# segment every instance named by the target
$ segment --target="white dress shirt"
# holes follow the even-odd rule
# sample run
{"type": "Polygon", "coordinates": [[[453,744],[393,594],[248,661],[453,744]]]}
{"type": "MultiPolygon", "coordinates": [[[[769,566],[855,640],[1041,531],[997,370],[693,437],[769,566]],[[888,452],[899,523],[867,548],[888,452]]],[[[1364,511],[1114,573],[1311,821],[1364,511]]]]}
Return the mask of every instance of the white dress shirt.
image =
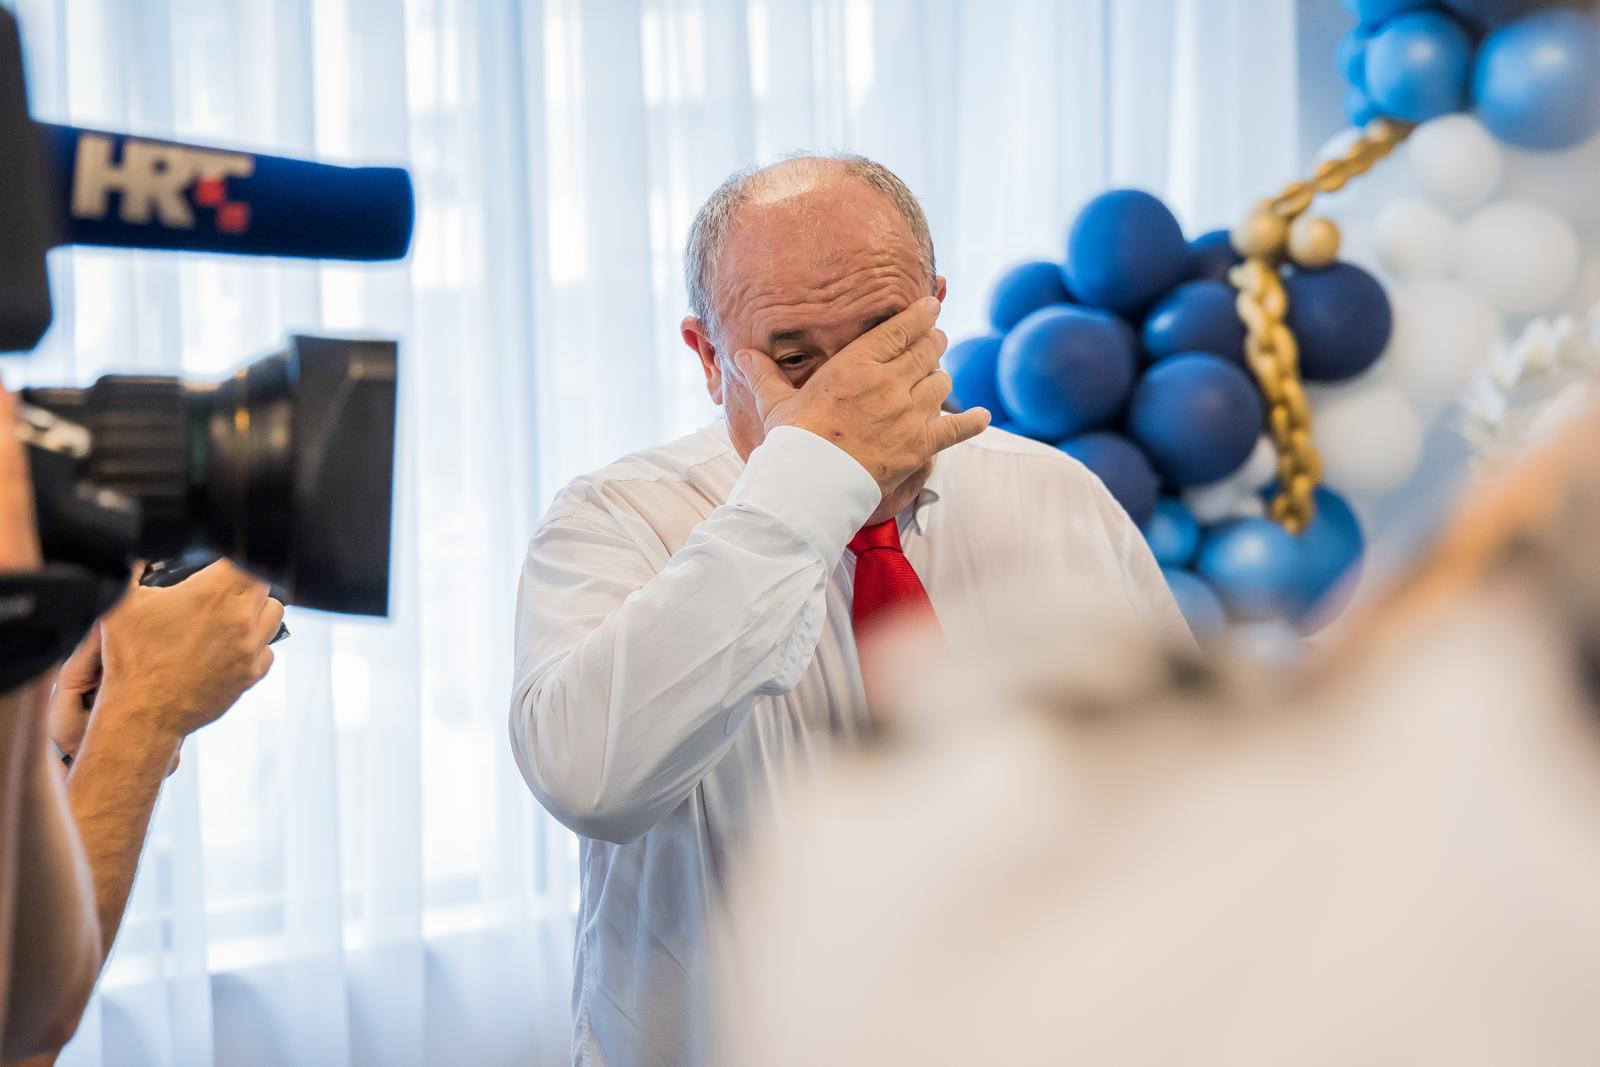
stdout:
{"type": "MultiPolygon", "coordinates": [[[[874,479],[849,455],[818,436],[793,428],[777,428],[744,464],[721,421],[677,441],[630,456],[572,483],[559,495],[530,543],[519,592],[510,736],[522,774],[543,806],[581,836],[581,898],[575,954],[575,1063],[611,1067],[705,1063],[709,973],[705,929],[747,823],[772,805],[785,774],[864,731],[867,721],[850,615],[854,561],[844,548],[881,500],[874,479]]],[[[923,582],[948,640],[959,647],[1006,618],[1010,601],[994,593],[989,577],[1019,572],[1064,602],[1174,633],[1184,625],[1140,533],[1091,472],[1055,449],[994,429],[940,455],[924,492],[899,518],[904,550],[923,582]]]]}

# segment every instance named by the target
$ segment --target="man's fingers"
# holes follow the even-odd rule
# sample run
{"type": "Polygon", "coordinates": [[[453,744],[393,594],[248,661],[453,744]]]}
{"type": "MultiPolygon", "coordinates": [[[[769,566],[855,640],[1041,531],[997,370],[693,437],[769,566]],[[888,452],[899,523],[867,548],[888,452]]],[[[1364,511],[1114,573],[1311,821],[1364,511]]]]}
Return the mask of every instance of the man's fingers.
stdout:
{"type": "Polygon", "coordinates": [[[935,328],[928,331],[891,362],[891,366],[910,383],[914,385],[939,369],[941,359],[948,345],[947,335],[941,330],[935,328]]]}
{"type": "Polygon", "coordinates": [[[985,408],[975,407],[957,414],[941,414],[932,420],[929,427],[930,436],[934,451],[939,452],[976,436],[989,426],[991,419],[990,413],[985,408]]]}
{"type": "Polygon", "coordinates": [[[274,662],[274,651],[269,647],[261,649],[252,664],[252,678],[250,683],[252,686],[266,676],[274,662]]]}
{"type": "Polygon", "coordinates": [[[938,317],[942,305],[936,298],[930,296],[915,301],[903,311],[864,334],[842,350],[841,354],[854,352],[881,363],[892,361],[930,331],[938,317]]]}
{"type": "Polygon", "coordinates": [[[256,642],[262,645],[270,643],[277,633],[285,614],[284,605],[275,598],[269,596],[261,610],[252,634],[256,642]]]}
{"type": "Polygon", "coordinates": [[[911,392],[913,400],[919,404],[934,408],[940,408],[953,391],[953,383],[950,375],[943,371],[935,371],[926,376],[913,386],[911,392]]]}
{"type": "Polygon", "coordinates": [[[756,350],[746,349],[735,353],[733,358],[735,365],[746,381],[756,401],[759,412],[764,415],[776,405],[794,394],[796,390],[767,354],[756,350]]]}
{"type": "Polygon", "coordinates": [[[193,581],[205,586],[212,586],[230,594],[248,597],[258,603],[265,602],[270,591],[268,585],[249,573],[239,568],[226,558],[221,558],[189,577],[186,582],[193,581]]]}

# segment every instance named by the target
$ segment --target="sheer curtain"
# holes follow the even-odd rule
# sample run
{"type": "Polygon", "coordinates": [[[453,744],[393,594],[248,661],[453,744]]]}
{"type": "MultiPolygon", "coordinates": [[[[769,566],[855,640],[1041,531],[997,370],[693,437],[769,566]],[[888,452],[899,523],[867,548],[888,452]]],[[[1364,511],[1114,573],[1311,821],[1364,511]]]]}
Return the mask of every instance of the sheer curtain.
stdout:
{"type": "Polygon", "coordinates": [[[923,196],[952,293],[944,324],[954,336],[981,328],[989,279],[1018,257],[1057,253],[1067,220],[1084,198],[1113,183],[1165,192],[1193,228],[1226,223],[1295,164],[1294,17],[1292,0],[18,0],[36,112],[46,118],[350,162],[399,162],[412,168],[419,195],[418,236],[405,265],[360,267],[83,251],[55,254],[56,327],[23,372],[31,382],[80,381],[114,368],[215,375],[276,346],[287,331],[378,334],[404,342],[393,617],[374,623],[294,611],[273,674],[223,720],[194,739],[163,795],[127,924],[67,1064],[473,1064],[562,1062],[566,1054],[574,842],[531,802],[508,755],[505,726],[513,588],[523,546],[548,498],[568,477],[713,418],[694,359],[679,344],[681,242],[696,204],[730,170],[793,148],[847,148],[882,159],[923,196]]]}

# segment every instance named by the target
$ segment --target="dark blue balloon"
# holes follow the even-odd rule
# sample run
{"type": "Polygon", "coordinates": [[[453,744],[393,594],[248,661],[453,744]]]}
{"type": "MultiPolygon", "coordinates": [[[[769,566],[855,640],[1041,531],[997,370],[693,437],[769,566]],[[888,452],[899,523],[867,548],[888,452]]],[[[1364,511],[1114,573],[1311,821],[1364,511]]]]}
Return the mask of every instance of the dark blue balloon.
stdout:
{"type": "Polygon", "coordinates": [[[1427,6],[1432,0],[1341,0],[1342,7],[1366,26],[1384,22],[1402,13],[1427,6]]]}
{"type": "Polygon", "coordinates": [[[951,398],[960,409],[983,407],[989,410],[996,421],[1008,417],[998,390],[997,369],[1002,337],[992,334],[964,340],[949,348],[943,358],[943,368],[952,377],[953,387],[951,398]]]}
{"type": "Polygon", "coordinates": [[[1196,568],[1218,593],[1233,618],[1252,621],[1284,618],[1291,613],[1296,603],[1302,565],[1301,554],[1297,540],[1276,523],[1266,519],[1242,519],[1232,521],[1211,530],[1202,544],[1196,568]]]}
{"type": "Polygon", "coordinates": [[[1094,432],[1080,435],[1061,442],[1057,447],[1081,462],[1099,478],[1136,525],[1143,525],[1155,510],[1158,493],[1158,479],[1148,459],[1134,444],[1121,435],[1107,432],[1094,432]]]}
{"type": "Polygon", "coordinates": [[[1244,356],[1245,328],[1236,310],[1237,292],[1222,282],[1203,280],[1183,284],[1161,300],[1146,318],[1143,329],[1143,347],[1148,356],[1156,360],[1185,352],[1206,352],[1224,357],[1243,366],[1244,356]]]}
{"type": "Polygon", "coordinates": [[[1496,26],[1534,11],[1550,6],[1552,0],[1438,0],[1446,9],[1483,27],[1496,26]]]}
{"type": "Polygon", "coordinates": [[[1193,265],[1192,277],[1197,280],[1212,280],[1226,283],[1233,268],[1244,260],[1233,247],[1229,230],[1217,229],[1200,236],[1190,243],[1193,265]]]}
{"type": "Polygon", "coordinates": [[[1477,57],[1472,94],[1480,119],[1497,138],[1533,150],[1558,150],[1579,144],[1600,130],[1600,18],[1564,8],[1535,13],[1495,30],[1483,41],[1477,57]]]}
{"type": "Polygon", "coordinates": [[[1364,91],[1366,87],[1365,60],[1366,46],[1371,36],[1371,30],[1358,26],[1345,33],[1337,46],[1335,62],[1336,68],[1341,77],[1349,84],[1364,91]]]}
{"type": "Polygon", "coordinates": [[[1348,598],[1364,552],[1364,539],[1357,517],[1344,499],[1324,486],[1315,491],[1316,516],[1299,537],[1301,567],[1295,591],[1294,616],[1304,629],[1318,629],[1335,616],[1348,598]]]}
{"type": "Polygon", "coordinates": [[[1150,518],[1141,527],[1147,543],[1158,563],[1165,567],[1185,567],[1192,562],[1198,549],[1202,532],[1200,525],[1188,508],[1177,498],[1168,496],[1159,499],[1150,518]]]}
{"type": "Polygon", "coordinates": [[[1378,109],[1366,92],[1351,84],[1346,89],[1343,102],[1346,118],[1354,127],[1364,127],[1379,117],[1378,109]]]}
{"type": "Polygon", "coordinates": [[[1236,471],[1251,454],[1263,427],[1262,405],[1253,381],[1237,366],[1215,355],[1190,353],[1170,357],[1153,364],[1136,386],[1130,403],[1128,424],[1132,434],[1166,480],[1180,487],[1214,482],[1236,471]]]}
{"type": "Polygon", "coordinates": [[[1001,333],[1008,331],[1028,315],[1050,305],[1067,303],[1071,301],[1071,295],[1066,287],[1060,264],[1049,261],[1031,261],[1017,265],[1002,275],[993,290],[990,307],[990,321],[994,328],[1001,333]]]}
{"type": "Polygon", "coordinates": [[[1163,574],[1179,609],[1194,636],[1201,640],[1220,634],[1227,627],[1227,616],[1221,600],[1211,586],[1192,572],[1174,567],[1163,567],[1163,574]]]}
{"type": "Polygon", "coordinates": [[[1134,379],[1136,359],[1128,326],[1099,311],[1075,307],[1051,307],[1031,314],[1007,334],[1001,345],[998,368],[999,391],[1006,410],[1028,435],[1044,440],[1058,440],[1104,425],[1116,417],[1127,397],[1134,379]]]}
{"type": "Polygon", "coordinates": [[[1066,275],[1071,291],[1086,304],[1127,315],[1143,311],[1163,293],[1189,276],[1193,262],[1179,222],[1158,198],[1139,190],[1123,189],[1104,193],[1089,202],[1075,221],[1068,236],[1066,275]]]}
{"type": "Polygon", "coordinates": [[[1438,11],[1426,10],[1403,14],[1385,23],[1366,46],[1366,92],[1381,114],[1412,122],[1424,122],[1467,106],[1473,47],[1469,34],[1459,21],[1438,11]]]}
{"type": "Polygon", "coordinates": [[[1351,378],[1370,367],[1386,348],[1393,328],[1391,306],[1380,284],[1363,269],[1343,262],[1321,270],[1297,270],[1284,281],[1289,304],[1286,322],[1299,342],[1301,373],[1309,381],[1331,382],[1351,378]]]}

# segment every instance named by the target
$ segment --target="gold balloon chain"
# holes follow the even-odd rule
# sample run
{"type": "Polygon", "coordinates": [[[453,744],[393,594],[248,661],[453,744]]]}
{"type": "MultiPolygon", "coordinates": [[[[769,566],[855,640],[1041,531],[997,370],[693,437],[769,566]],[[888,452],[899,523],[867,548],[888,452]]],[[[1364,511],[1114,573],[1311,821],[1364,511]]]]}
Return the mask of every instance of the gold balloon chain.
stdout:
{"type": "Polygon", "coordinates": [[[1245,358],[1268,403],[1268,428],[1278,452],[1278,489],[1268,508],[1270,516],[1292,534],[1300,534],[1315,516],[1314,491],[1322,479],[1323,465],[1312,439],[1310,406],[1300,377],[1298,342],[1287,325],[1288,299],[1281,273],[1286,257],[1302,268],[1320,269],[1337,261],[1341,238],[1337,226],[1329,219],[1304,215],[1318,194],[1336,192],[1390,154],[1414,129],[1411,125],[1381,119],[1371,123],[1343,156],[1319,163],[1311,180],[1291,182],[1278,197],[1264,200],[1232,234],[1232,244],[1246,260],[1230,272],[1230,281],[1239,292],[1236,309],[1247,330],[1245,358]]]}

